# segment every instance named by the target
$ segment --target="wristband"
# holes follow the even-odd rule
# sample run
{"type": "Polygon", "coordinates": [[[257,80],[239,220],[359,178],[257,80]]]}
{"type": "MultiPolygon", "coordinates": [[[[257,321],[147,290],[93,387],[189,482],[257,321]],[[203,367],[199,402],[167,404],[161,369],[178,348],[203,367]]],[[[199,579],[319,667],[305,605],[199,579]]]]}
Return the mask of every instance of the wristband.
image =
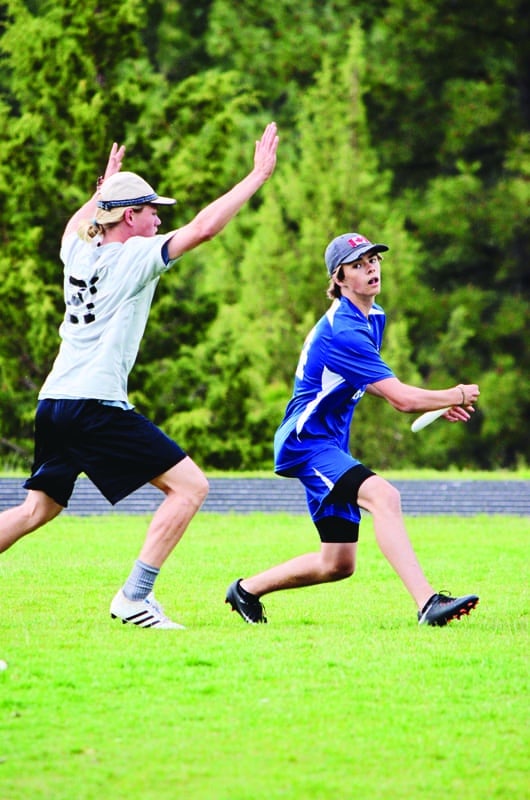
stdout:
{"type": "Polygon", "coordinates": [[[465,393],[463,387],[460,385],[459,384],[457,388],[461,389],[460,390],[462,395],[462,405],[465,405],[466,403],[465,393]]]}

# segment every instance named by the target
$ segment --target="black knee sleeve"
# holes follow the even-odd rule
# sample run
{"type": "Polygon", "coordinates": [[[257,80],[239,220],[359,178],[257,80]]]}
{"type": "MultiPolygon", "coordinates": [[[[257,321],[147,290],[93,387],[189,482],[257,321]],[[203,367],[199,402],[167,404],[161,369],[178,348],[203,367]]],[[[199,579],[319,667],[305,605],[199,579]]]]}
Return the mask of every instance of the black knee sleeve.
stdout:
{"type": "Polygon", "coordinates": [[[361,484],[368,478],[376,474],[362,464],[358,464],[347,471],[337,482],[327,498],[327,502],[336,503],[350,503],[357,504],[358,491],[361,484]]]}

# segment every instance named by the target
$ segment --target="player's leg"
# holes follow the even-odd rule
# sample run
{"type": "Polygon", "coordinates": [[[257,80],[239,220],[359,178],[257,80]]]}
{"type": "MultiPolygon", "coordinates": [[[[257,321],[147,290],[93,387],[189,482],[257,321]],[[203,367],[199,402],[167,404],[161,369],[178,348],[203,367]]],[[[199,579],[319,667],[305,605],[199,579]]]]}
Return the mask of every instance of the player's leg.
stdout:
{"type": "Polygon", "coordinates": [[[406,531],[401,508],[401,498],[398,490],[379,476],[373,475],[365,480],[359,488],[357,497],[359,505],[371,513],[373,517],[375,534],[379,547],[406,587],[418,606],[418,623],[442,627],[452,620],[468,614],[477,605],[479,598],[475,595],[466,595],[459,597],[436,593],[424,574],[416,556],[406,531]]]}
{"type": "MultiPolygon", "coordinates": [[[[254,576],[241,581],[240,586],[248,592],[259,597],[275,591],[341,580],[350,577],[355,570],[359,524],[354,510],[350,519],[332,512],[323,517],[312,515],[314,523],[318,531],[321,542],[320,550],[295,557],[254,576]]],[[[334,504],[327,503],[326,508],[331,512],[335,510],[334,504]]],[[[309,501],[310,512],[315,508],[309,501]]],[[[322,505],[318,504],[320,511],[322,511],[322,505]]],[[[346,507],[340,513],[346,513],[346,507]]]]}
{"type": "Polygon", "coordinates": [[[193,517],[200,508],[207,496],[209,487],[205,475],[188,455],[181,461],[170,469],[152,480],[151,483],[164,492],[166,497],[154,515],[148,529],[145,541],[139,556],[141,560],[154,566],[160,568],[181,538],[193,517]]]}
{"type": "Polygon", "coordinates": [[[355,496],[359,482],[372,473],[346,453],[324,442],[317,445],[311,458],[293,474],[301,481],[305,488],[309,512],[318,531],[321,542],[320,550],[300,555],[253,576],[234,581],[227,590],[226,601],[248,622],[266,622],[259,598],[272,592],[345,579],[352,575],[355,568],[360,516],[359,508],[350,501],[355,496]],[[341,488],[340,480],[345,471],[351,471],[352,465],[357,467],[355,477],[348,482],[348,490],[337,497],[334,488],[330,493],[330,486],[341,488]]]}
{"type": "Polygon", "coordinates": [[[179,445],[162,432],[154,423],[134,411],[104,405],[88,400],[83,409],[83,415],[77,425],[75,442],[70,443],[70,454],[107,499],[115,504],[149,482],[165,493],[165,498],[153,517],[139,558],[154,568],[159,569],[180,539],[191,519],[200,507],[208,493],[208,483],[203,473],[179,445]]]}
{"type": "Polygon", "coordinates": [[[254,576],[234,581],[227,590],[226,601],[247,623],[267,623],[263,607],[259,598],[272,592],[291,589],[344,579],[350,576],[355,569],[356,542],[342,542],[336,543],[322,542],[320,551],[307,553],[293,558],[281,564],[272,567],[254,576]]]}
{"type": "Polygon", "coordinates": [[[310,515],[318,531],[321,543],[320,551],[302,555],[241,582],[242,588],[258,596],[279,590],[340,580],[351,576],[354,571],[359,530],[360,512],[352,500],[355,496],[358,486],[371,472],[353,460],[350,455],[335,448],[319,447],[306,465],[297,471],[297,477],[304,485],[310,515]],[[345,471],[349,475],[347,488],[343,488],[345,471]]]}
{"type": "Polygon", "coordinates": [[[112,600],[110,610],[112,617],[144,627],[171,628],[181,627],[167,618],[153,596],[153,586],[160,568],[183,534],[189,522],[206,497],[208,486],[205,476],[180,447],[147,418],[131,409],[125,409],[92,400],[85,400],[66,407],[64,412],[71,421],[67,443],[69,458],[88,476],[110,503],[115,504],[146,484],[151,483],[165,493],[165,498],[154,515],[147,532],[143,547],[125,583],[112,600]]]}
{"type": "Polygon", "coordinates": [[[336,543],[322,542],[320,551],[307,553],[293,558],[281,564],[272,567],[256,575],[242,580],[240,586],[247,592],[260,597],[272,592],[341,580],[350,577],[355,570],[356,543],[336,543]]]}
{"type": "Polygon", "coordinates": [[[67,505],[79,471],[64,451],[62,432],[57,423],[61,416],[61,402],[45,400],[38,403],[35,418],[34,458],[31,475],[23,485],[29,491],[23,503],[0,514],[0,552],[5,550],[25,535],[41,527],[58,515],[67,505]]]}
{"type": "Polygon", "coordinates": [[[63,510],[63,506],[58,503],[42,491],[38,490],[29,490],[26,498],[23,503],[0,513],[0,552],[4,552],[22,537],[39,528],[54,518],[63,510]]]}
{"type": "Polygon", "coordinates": [[[334,514],[335,508],[334,504],[326,506],[326,515],[319,518],[317,507],[322,514],[322,503],[313,503],[308,491],[309,506],[310,511],[315,510],[317,518],[313,518],[321,540],[320,550],[300,555],[251,577],[234,581],[228,589],[225,601],[248,622],[253,623],[267,621],[259,598],[272,592],[336,581],[350,577],[355,570],[359,525],[356,507],[342,507],[339,512],[345,516],[334,514]]]}
{"type": "Polygon", "coordinates": [[[359,506],[372,514],[376,539],[381,551],[400,578],[420,609],[434,593],[434,589],[425,576],[414,551],[406,530],[401,509],[401,500],[399,491],[384,479],[377,475],[371,475],[359,486],[357,499],[359,506]]]}
{"type": "Polygon", "coordinates": [[[112,617],[143,627],[151,627],[161,629],[176,629],[184,627],[168,618],[154,596],[153,587],[162,565],[180,540],[191,520],[203,503],[208,493],[208,483],[203,473],[187,455],[172,467],[150,481],[155,486],[164,492],[165,498],[152,518],[141,551],[123,587],[118,592],[111,603],[110,612],[112,617]]]}

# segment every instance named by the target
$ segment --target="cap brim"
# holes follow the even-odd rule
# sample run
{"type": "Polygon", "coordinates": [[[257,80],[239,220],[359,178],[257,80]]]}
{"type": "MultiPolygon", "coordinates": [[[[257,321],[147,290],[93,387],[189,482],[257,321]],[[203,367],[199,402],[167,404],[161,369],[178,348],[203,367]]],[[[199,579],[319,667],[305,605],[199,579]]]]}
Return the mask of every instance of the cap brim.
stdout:
{"type": "Polygon", "coordinates": [[[389,249],[389,247],[383,244],[371,244],[367,245],[363,245],[359,246],[352,251],[351,254],[342,260],[341,263],[351,263],[357,260],[363,256],[369,253],[374,253],[387,252],[389,249]]]}
{"type": "Polygon", "coordinates": [[[158,196],[156,200],[152,200],[150,204],[155,205],[172,205],[176,203],[177,201],[176,199],[162,196],[158,196]]]}

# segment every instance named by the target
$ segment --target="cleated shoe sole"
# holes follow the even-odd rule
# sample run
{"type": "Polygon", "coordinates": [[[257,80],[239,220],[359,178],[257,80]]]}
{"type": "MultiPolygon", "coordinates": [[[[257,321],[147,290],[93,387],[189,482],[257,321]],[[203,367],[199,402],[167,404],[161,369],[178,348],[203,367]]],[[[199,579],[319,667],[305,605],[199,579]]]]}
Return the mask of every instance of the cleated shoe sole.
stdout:
{"type": "Polygon", "coordinates": [[[437,626],[441,627],[447,625],[450,621],[459,619],[464,616],[468,615],[477,605],[480,599],[475,595],[470,595],[454,598],[444,593],[440,593],[432,596],[421,611],[418,614],[418,624],[423,625],[437,626]]]}

